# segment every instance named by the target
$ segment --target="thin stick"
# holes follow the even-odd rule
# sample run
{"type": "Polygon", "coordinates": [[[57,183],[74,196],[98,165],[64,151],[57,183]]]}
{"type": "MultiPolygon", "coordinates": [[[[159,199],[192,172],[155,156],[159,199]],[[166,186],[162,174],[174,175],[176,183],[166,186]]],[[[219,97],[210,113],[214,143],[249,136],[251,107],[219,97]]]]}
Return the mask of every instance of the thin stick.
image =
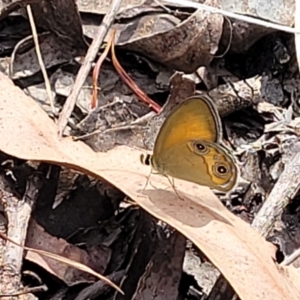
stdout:
{"type": "Polygon", "coordinates": [[[41,286],[25,288],[22,290],[18,292],[10,294],[2,294],[0,295],[0,299],[6,297],[15,297],[20,296],[22,295],[31,293],[32,294],[38,292],[44,292],[48,291],[48,289],[46,285],[41,285],[41,286]]]}
{"type": "Polygon", "coordinates": [[[13,79],[13,75],[14,71],[13,72],[13,67],[15,60],[17,52],[20,46],[24,43],[28,41],[34,37],[31,35],[29,36],[28,36],[23,39],[22,39],[15,45],[13,50],[11,54],[11,58],[10,61],[8,74],[10,79],[13,79]]]}
{"type": "Polygon", "coordinates": [[[52,112],[55,116],[56,114],[52,92],[50,83],[47,72],[45,68],[39,45],[38,36],[34,20],[32,13],[31,6],[27,4],[27,11],[30,24],[31,28],[37,56],[44,80],[49,102],[51,107],[52,112]]]}
{"type": "Polygon", "coordinates": [[[113,32],[110,37],[105,48],[105,49],[99,58],[93,70],[93,74],[92,78],[93,86],[92,96],[91,107],[93,110],[98,104],[98,80],[100,69],[111,47],[112,42],[115,36],[114,32],[113,32]]]}
{"type": "Polygon", "coordinates": [[[280,25],[275,23],[262,20],[257,18],[251,17],[244,15],[231,12],[230,12],[210,6],[186,0],[165,0],[162,2],[169,4],[174,4],[179,5],[185,7],[190,7],[198,9],[202,9],[208,11],[212,13],[217,13],[228,17],[231,18],[253,24],[273,29],[290,33],[299,34],[300,30],[288,26],[280,25]]]}
{"type": "Polygon", "coordinates": [[[281,215],[285,208],[290,202],[294,198],[298,191],[300,186],[300,153],[296,153],[292,159],[286,164],[284,170],[277,181],[268,197],[264,203],[262,207],[253,221],[252,226],[257,229],[258,229],[262,236],[267,237],[272,229],[275,223],[281,215]]]}
{"type": "Polygon", "coordinates": [[[112,62],[114,66],[121,78],[131,89],[140,100],[145,103],[157,113],[161,111],[161,107],[144,93],[130,77],[125,71],[117,60],[115,52],[114,40],[114,38],[111,46],[112,62]]]}
{"type": "MultiPolygon", "coordinates": [[[[19,49],[23,44],[32,39],[33,39],[33,36],[31,35],[28,36],[18,42],[14,47],[13,52],[12,50],[11,57],[9,67],[9,78],[12,79],[13,79],[14,72],[13,67],[16,57],[17,54],[19,49]]],[[[51,34],[49,33],[51,32],[40,33],[40,37],[43,36],[51,34]]]]}
{"type": "Polygon", "coordinates": [[[76,100],[85,81],[92,67],[92,63],[93,63],[96,57],[100,47],[106,35],[109,28],[114,21],[117,13],[121,4],[121,0],[113,0],[111,4],[110,10],[105,16],[100,26],[97,34],[87,52],[84,63],[81,67],[79,71],[73,88],[70,94],[65,103],[62,111],[59,118],[58,123],[58,133],[60,137],[61,137],[66,126],[67,126],[68,120],[75,106],[76,100]]]}
{"type": "MultiPolygon", "coordinates": [[[[0,294],[10,294],[15,292],[15,288],[20,285],[22,264],[23,260],[23,250],[22,248],[25,243],[28,225],[32,210],[41,189],[44,183],[44,177],[38,172],[28,177],[28,178],[24,195],[22,199],[17,198],[13,193],[8,183],[5,182],[4,174],[0,175],[1,181],[0,189],[1,197],[1,202],[3,203],[4,211],[8,221],[7,232],[7,237],[8,235],[4,254],[3,252],[2,263],[0,270],[0,294]],[[10,242],[10,238],[14,239],[21,247],[21,248],[10,242]]],[[[0,233],[0,237],[4,234],[0,233]]]]}

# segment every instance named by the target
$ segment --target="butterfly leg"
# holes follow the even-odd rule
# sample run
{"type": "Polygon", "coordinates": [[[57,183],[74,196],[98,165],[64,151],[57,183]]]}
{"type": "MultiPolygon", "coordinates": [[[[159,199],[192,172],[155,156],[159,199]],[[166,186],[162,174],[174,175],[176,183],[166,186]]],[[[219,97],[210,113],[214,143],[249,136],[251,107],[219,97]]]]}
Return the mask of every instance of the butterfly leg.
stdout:
{"type": "Polygon", "coordinates": [[[142,192],[145,190],[148,185],[149,182],[151,186],[154,187],[151,183],[150,181],[150,177],[153,172],[151,167],[151,169],[149,175],[148,174],[147,179],[145,185],[142,190],[142,192]]]}
{"type": "MultiPolygon", "coordinates": [[[[176,194],[180,200],[184,200],[184,199],[178,192],[175,186],[174,178],[172,177],[166,176],[168,175],[160,174],[166,177],[171,185],[176,194]]],[[[147,177],[147,180],[145,186],[144,186],[142,191],[144,191],[148,185],[148,182],[153,188],[157,188],[151,184],[150,178],[151,174],[155,174],[152,169],[152,167],[150,173],[147,177]]],[[[158,172],[157,174],[159,174],[158,172]]]]}
{"type": "Polygon", "coordinates": [[[166,176],[173,189],[180,200],[184,200],[184,199],[179,193],[176,188],[175,184],[174,179],[172,176],[170,180],[170,177],[166,175],[163,176],[166,176]]]}

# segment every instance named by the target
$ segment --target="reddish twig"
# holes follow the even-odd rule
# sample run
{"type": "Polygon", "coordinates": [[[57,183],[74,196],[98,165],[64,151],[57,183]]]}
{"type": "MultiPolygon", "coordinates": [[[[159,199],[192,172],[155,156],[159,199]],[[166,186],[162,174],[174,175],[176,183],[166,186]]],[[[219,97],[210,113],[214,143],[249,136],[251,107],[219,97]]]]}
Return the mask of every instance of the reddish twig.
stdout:
{"type": "Polygon", "coordinates": [[[129,76],[122,67],[118,61],[115,54],[114,39],[115,31],[113,34],[113,40],[111,45],[112,61],[113,64],[118,73],[123,81],[129,86],[139,99],[145,103],[157,113],[161,110],[161,107],[145,94],[136,84],[129,76]]]}
{"type": "Polygon", "coordinates": [[[96,106],[97,108],[98,100],[98,84],[97,86],[98,81],[99,71],[101,67],[102,64],[107,56],[108,53],[111,47],[112,42],[115,36],[115,30],[114,30],[111,35],[103,52],[99,58],[93,70],[92,80],[93,84],[92,99],[91,103],[91,107],[93,110],[96,106]]]}

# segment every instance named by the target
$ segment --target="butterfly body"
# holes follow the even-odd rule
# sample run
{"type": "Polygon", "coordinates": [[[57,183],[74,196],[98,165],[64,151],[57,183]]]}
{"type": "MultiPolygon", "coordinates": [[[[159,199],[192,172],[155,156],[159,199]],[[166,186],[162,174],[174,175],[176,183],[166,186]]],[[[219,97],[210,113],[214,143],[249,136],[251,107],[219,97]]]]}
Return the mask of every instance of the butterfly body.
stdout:
{"type": "Polygon", "coordinates": [[[194,96],[189,98],[173,110],[167,118],[161,128],[156,140],[152,157],[148,155],[142,159],[144,163],[152,166],[152,168],[161,174],[207,186],[223,191],[228,191],[232,189],[236,182],[238,173],[237,167],[232,156],[229,151],[222,143],[222,130],[221,121],[217,111],[211,100],[202,96],[194,96]]]}

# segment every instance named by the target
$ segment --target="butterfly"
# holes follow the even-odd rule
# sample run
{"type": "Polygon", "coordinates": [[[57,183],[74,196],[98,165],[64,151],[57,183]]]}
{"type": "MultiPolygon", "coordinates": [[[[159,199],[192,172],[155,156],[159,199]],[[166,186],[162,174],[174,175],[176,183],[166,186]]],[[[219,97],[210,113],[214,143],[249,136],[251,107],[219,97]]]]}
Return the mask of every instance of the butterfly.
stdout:
{"type": "Polygon", "coordinates": [[[164,122],[159,132],[154,145],[153,155],[141,155],[141,162],[147,165],[151,165],[154,170],[161,174],[175,178],[181,179],[222,191],[227,192],[231,190],[235,185],[238,177],[238,169],[233,157],[229,150],[222,142],[222,124],[217,109],[211,99],[205,96],[200,96],[196,95],[187,99],[175,108],[169,115],[164,122]]]}

